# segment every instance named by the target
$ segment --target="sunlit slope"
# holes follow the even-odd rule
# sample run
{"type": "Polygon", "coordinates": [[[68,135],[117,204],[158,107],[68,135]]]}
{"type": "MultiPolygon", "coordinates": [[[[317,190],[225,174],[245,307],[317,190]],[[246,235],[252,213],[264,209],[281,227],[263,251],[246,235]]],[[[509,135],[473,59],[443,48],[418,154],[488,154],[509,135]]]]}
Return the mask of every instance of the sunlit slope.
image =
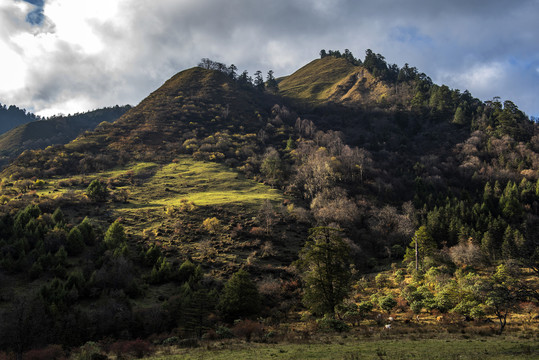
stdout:
{"type": "Polygon", "coordinates": [[[337,89],[337,84],[347,78],[348,76],[356,71],[358,67],[341,58],[326,57],[324,58],[315,60],[311,62],[285,78],[279,84],[279,88],[280,92],[283,96],[315,103],[326,101],[337,89]]]}
{"type": "Polygon", "coordinates": [[[407,100],[411,95],[409,90],[410,84],[400,84],[398,89],[394,84],[389,84],[375,77],[366,69],[362,66],[356,66],[344,59],[330,56],[314,60],[291,75],[282,79],[279,85],[281,95],[313,105],[318,105],[330,102],[346,105],[376,106],[384,103],[390,104],[407,100]]]}

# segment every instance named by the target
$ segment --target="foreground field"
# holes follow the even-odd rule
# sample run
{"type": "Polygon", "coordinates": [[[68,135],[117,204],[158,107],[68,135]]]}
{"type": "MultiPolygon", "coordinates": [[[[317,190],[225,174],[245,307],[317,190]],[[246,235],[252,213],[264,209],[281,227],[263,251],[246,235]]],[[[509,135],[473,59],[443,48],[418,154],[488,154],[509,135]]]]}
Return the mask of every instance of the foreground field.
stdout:
{"type": "Polygon", "coordinates": [[[443,340],[437,339],[407,340],[356,340],[343,338],[329,338],[322,342],[303,344],[237,344],[217,343],[201,348],[185,350],[171,350],[148,359],[154,360],[163,359],[205,359],[209,360],[248,359],[264,360],[269,359],[341,359],[345,360],[366,359],[470,359],[478,360],[483,359],[537,359],[539,355],[539,343],[533,340],[491,338],[487,339],[449,339],[443,340]]]}

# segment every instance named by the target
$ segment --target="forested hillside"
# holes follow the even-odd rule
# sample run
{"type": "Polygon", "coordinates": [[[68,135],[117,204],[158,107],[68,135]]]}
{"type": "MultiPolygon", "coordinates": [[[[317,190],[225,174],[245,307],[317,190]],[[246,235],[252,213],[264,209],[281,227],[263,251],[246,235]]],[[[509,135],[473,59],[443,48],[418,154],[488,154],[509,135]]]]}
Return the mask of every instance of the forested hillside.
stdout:
{"type": "MultiPolygon", "coordinates": [[[[270,341],[274,337],[308,336],[317,330],[352,331],[367,336],[396,318],[395,327],[420,332],[411,322],[436,318],[445,333],[481,328],[487,335],[511,330],[536,339],[532,321],[511,327],[512,322],[537,314],[539,255],[539,128],[512,101],[495,98],[484,103],[467,92],[435,84],[415,67],[389,65],[381,55],[368,50],[363,61],[348,52],[321,50],[320,57],[289,76],[275,80],[273,73],[237,74],[237,67],[205,59],[195,68],[182,71],[117,120],[103,123],[66,144],[23,152],[2,171],[0,193],[0,307],[7,321],[0,325],[2,348],[19,354],[53,343],[72,348],[103,339],[125,352],[148,349],[150,343],[186,346],[235,336],[270,341]]],[[[91,349],[97,354],[106,350],[103,342],[91,349]]]]}
{"type": "Polygon", "coordinates": [[[81,114],[77,114],[65,116],[55,116],[45,119],[34,120],[25,124],[20,125],[1,135],[0,136],[0,166],[6,165],[11,160],[22,153],[24,150],[43,149],[51,145],[64,144],[74,139],[85,130],[92,130],[100,123],[106,121],[113,121],[117,119],[131,107],[127,106],[120,107],[116,107],[100,109],[81,114]]]}
{"type": "Polygon", "coordinates": [[[21,109],[14,105],[7,106],[0,104],[0,134],[7,132],[13,128],[18,126],[29,122],[38,120],[40,118],[31,113],[28,113],[25,109],[21,109]]]}

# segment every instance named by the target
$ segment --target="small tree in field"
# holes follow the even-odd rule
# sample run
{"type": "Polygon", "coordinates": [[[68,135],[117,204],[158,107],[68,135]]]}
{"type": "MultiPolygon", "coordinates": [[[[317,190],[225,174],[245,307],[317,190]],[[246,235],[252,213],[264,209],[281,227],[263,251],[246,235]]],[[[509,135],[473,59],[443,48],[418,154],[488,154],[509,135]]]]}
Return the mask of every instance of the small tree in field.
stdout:
{"type": "Polygon", "coordinates": [[[518,290],[518,283],[515,279],[515,274],[503,264],[499,265],[495,274],[489,279],[482,284],[481,290],[484,303],[487,305],[487,310],[493,314],[498,318],[500,327],[498,332],[501,335],[506,325],[508,315],[517,309],[518,305],[522,299],[518,290]]]}
{"type": "Polygon", "coordinates": [[[86,194],[90,200],[97,202],[103,202],[107,200],[108,194],[108,190],[106,186],[102,184],[99,180],[95,179],[89,185],[86,191],[86,194]]]}
{"type": "Polygon", "coordinates": [[[313,312],[321,314],[328,314],[335,317],[335,307],[341,303],[348,294],[350,290],[350,280],[351,276],[349,255],[351,250],[346,242],[341,238],[341,230],[329,227],[315,227],[310,230],[309,238],[300,253],[300,257],[298,264],[303,273],[303,278],[305,285],[303,301],[313,312]]]}

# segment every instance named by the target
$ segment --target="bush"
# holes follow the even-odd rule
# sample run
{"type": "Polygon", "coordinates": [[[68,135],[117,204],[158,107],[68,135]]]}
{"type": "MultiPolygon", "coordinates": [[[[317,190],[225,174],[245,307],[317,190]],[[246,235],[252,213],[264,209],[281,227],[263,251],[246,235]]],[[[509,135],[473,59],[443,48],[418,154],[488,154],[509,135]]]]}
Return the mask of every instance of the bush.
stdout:
{"type": "Polygon", "coordinates": [[[41,349],[37,349],[31,350],[25,353],[23,357],[24,360],[55,360],[64,358],[65,354],[61,346],[62,345],[49,345],[46,347],[41,349]]]}
{"type": "Polygon", "coordinates": [[[151,354],[151,344],[147,341],[136,339],[138,340],[122,341],[118,341],[110,345],[110,352],[114,353],[118,358],[122,358],[126,355],[130,355],[137,358],[141,358],[147,356],[151,354]]]}
{"type": "Polygon", "coordinates": [[[246,342],[250,342],[253,335],[257,335],[260,339],[263,335],[264,329],[263,325],[257,322],[248,319],[246,320],[237,321],[232,330],[233,334],[238,337],[245,337],[246,342]]]}
{"type": "Polygon", "coordinates": [[[66,248],[69,255],[72,256],[80,255],[84,250],[85,245],[82,233],[80,231],[77,227],[72,228],[67,237],[66,248]]]}
{"type": "Polygon", "coordinates": [[[383,288],[389,285],[389,275],[386,273],[378,273],[375,278],[375,282],[378,288],[383,288]]]}
{"type": "Polygon", "coordinates": [[[79,349],[75,354],[74,359],[79,360],[99,360],[103,357],[107,358],[106,357],[106,356],[101,354],[101,349],[99,345],[97,343],[89,341],[79,348],[79,349]]]}
{"type": "Polygon", "coordinates": [[[234,335],[230,328],[223,326],[221,326],[217,328],[216,331],[217,336],[221,339],[229,339],[234,337],[234,335]]]}
{"type": "Polygon", "coordinates": [[[164,340],[163,339],[162,345],[168,346],[177,345],[179,343],[180,339],[177,337],[171,337],[164,340]]]}
{"type": "Polygon", "coordinates": [[[213,218],[207,218],[204,220],[202,226],[203,224],[204,229],[211,233],[215,233],[219,232],[221,225],[221,224],[220,220],[215,217],[211,217],[213,218]]]}
{"type": "Polygon", "coordinates": [[[185,348],[193,348],[201,346],[196,338],[189,338],[187,339],[181,339],[178,343],[177,345],[180,347],[185,348]]]}
{"type": "Polygon", "coordinates": [[[397,304],[396,300],[394,299],[392,295],[387,295],[379,300],[379,305],[381,309],[389,313],[397,304]]]}
{"type": "Polygon", "coordinates": [[[107,200],[108,194],[108,190],[106,186],[102,184],[99,180],[95,179],[89,185],[86,191],[86,194],[90,200],[97,202],[103,202],[107,200]]]}
{"type": "Polygon", "coordinates": [[[349,326],[343,321],[341,320],[329,317],[325,317],[317,320],[317,323],[320,329],[325,330],[330,330],[340,332],[346,332],[350,330],[349,326]]]}

